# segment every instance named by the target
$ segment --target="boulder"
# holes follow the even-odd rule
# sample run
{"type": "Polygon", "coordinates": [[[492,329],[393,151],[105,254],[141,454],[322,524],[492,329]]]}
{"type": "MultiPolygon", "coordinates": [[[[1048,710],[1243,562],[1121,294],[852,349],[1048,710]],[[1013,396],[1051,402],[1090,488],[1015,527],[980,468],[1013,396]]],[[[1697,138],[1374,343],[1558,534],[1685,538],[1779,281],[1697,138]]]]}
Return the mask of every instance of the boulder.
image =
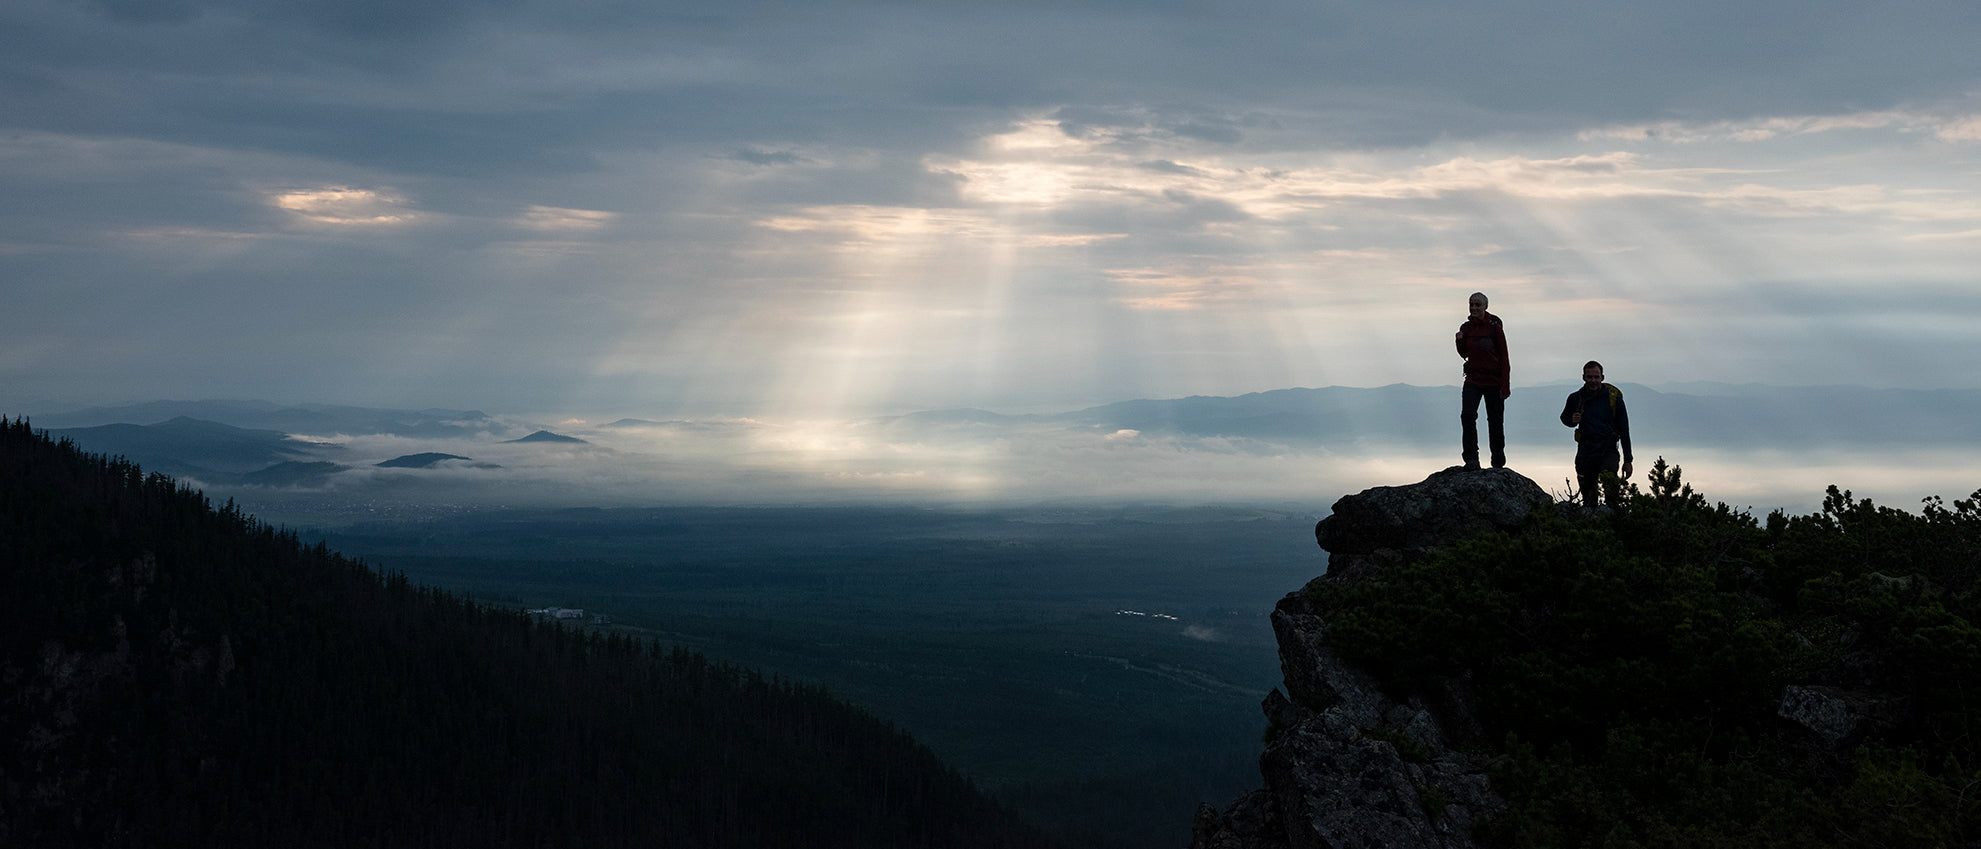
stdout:
{"type": "Polygon", "coordinates": [[[1376,487],[1337,500],[1329,515],[1315,526],[1317,543],[1330,553],[1329,576],[1355,579],[1421,556],[1440,547],[1492,530],[1514,530],[1537,508],[1554,504],[1551,496],[1531,479],[1505,468],[1469,469],[1457,465],[1432,474],[1417,484],[1376,487]]]}
{"type": "Polygon", "coordinates": [[[1776,715],[1805,729],[1833,749],[1846,750],[1860,740],[1865,732],[1875,729],[1888,730],[1900,721],[1905,711],[1901,701],[1891,697],[1827,686],[1811,685],[1790,685],[1785,688],[1776,715]]]}

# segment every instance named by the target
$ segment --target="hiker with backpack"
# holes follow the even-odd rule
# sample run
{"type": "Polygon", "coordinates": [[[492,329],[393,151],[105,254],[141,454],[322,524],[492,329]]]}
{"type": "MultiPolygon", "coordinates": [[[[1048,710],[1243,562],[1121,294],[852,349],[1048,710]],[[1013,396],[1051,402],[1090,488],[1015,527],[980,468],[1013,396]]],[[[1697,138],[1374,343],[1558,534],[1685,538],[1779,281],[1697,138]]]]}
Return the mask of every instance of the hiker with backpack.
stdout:
{"type": "Polygon", "coordinates": [[[1578,444],[1575,465],[1578,483],[1584,505],[1592,508],[1597,504],[1601,474],[1617,474],[1619,457],[1618,445],[1621,444],[1621,478],[1628,479],[1632,473],[1632,453],[1627,410],[1620,390],[1604,382],[1604,370],[1600,363],[1592,360],[1583,367],[1583,388],[1569,395],[1560,419],[1563,425],[1576,428],[1575,437],[1578,444]]]}

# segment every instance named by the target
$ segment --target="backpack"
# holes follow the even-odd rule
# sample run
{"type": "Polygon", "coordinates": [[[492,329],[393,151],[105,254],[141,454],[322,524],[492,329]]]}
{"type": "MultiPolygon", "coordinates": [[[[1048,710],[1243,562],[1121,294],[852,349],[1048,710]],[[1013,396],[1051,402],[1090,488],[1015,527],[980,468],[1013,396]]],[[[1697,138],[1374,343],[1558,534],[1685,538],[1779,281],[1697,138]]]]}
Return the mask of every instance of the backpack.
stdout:
{"type": "MultiPolygon", "coordinates": [[[[1604,382],[1603,386],[1607,391],[1607,399],[1611,414],[1611,423],[1615,423],[1617,407],[1621,392],[1615,387],[1604,382]]],[[[1578,400],[1577,413],[1583,413],[1586,408],[1586,397],[1581,393],[1577,393],[1578,400]]],[[[1579,443],[1583,441],[1583,428],[1579,425],[1574,432],[1574,440],[1579,443]]],[[[1615,443],[1620,437],[1613,432],[1609,440],[1615,443]]]]}

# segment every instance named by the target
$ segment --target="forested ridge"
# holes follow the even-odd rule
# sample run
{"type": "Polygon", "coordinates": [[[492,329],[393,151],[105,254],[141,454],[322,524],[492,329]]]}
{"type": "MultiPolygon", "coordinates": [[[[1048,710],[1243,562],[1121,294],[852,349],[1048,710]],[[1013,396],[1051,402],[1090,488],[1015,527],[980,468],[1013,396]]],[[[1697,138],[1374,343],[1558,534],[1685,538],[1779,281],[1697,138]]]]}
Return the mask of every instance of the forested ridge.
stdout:
{"type": "MultiPolygon", "coordinates": [[[[1491,785],[1509,804],[1476,835],[1483,845],[1518,847],[1967,847],[1981,846],[1981,493],[1950,504],[1930,498],[1918,514],[1875,505],[1832,486],[1819,514],[1754,516],[1706,501],[1660,460],[1644,492],[1628,486],[1608,513],[1568,517],[1548,508],[1534,513],[1518,533],[1489,533],[1365,581],[1315,582],[1306,592],[1329,621],[1327,640],[1340,655],[1375,673],[1388,691],[1440,707],[1447,728],[1464,730],[1466,750],[1491,762],[1491,785]]],[[[1401,733],[1390,734],[1403,757],[1422,756],[1401,733]]],[[[1444,801],[1429,793],[1422,803],[1434,812],[1444,801]]]]}
{"type": "Polygon", "coordinates": [[[26,421],[0,421],[0,797],[0,846],[336,846],[1004,847],[1048,844],[900,730],[841,703],[822,690],[764,677],[662,645],[571,629],[413,584],[285,533],[126,461],[89,455],[35,433],[26,421]]]}

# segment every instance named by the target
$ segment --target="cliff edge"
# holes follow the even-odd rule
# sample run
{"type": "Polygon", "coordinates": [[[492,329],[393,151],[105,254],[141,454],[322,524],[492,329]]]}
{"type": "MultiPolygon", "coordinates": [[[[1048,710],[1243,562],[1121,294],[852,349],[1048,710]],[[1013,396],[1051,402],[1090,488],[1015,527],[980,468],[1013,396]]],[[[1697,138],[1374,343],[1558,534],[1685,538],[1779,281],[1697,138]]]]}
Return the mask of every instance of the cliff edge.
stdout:
{"type": "MultiPolygon", "coordinates": [[[[1489,784],[1484,761],[1457,748],[1478,733],[1461,681],[1447,682],[1442,692],[1397,698],[1382,691],[1369,673],[1342,659],[1324,643],[1328,623],[1301,589],[1284,596],[1272,613],[1286,691],[1274,690],[1262,704],[1270,725],[1260,767],[1266,784],[1221,811],[1204,804],[1197,813],[1191,849],[1345,849],[1351,847],[1454,849],[1476,846],[1472,825],[1506,807],[1489,784]]],[[[1316,528],[1317,543],[1330,553],[1327,572],[1310,583],[1363,581],[1459,541],[1496,530],[1514,530],[1536,509],[1553,501],[1537,483],[1511,470],[1451,467],[1412,485],[1379,487],[1341,498],[1316,528]]]]}
{"type": "Polygon", "coordinates": [[[1192,840],[1197,849],[1428,848],[1535,845],[1763,849],[1928,846],[1981,849],[1981,660],[1981,491],[1966,499],[1927,498],[1918,513],[1882,507],[1831,486],[1819,514],[1754,516],[1704,499],[1661,459],[1605,510],[1551,509],[1540,487],[1510,471],[1447,469],[1414,486],[1376,488],[1343,499],[1316,533],[1331,554],[1327,574],[1280,601],[1273,613],[1285,684],[1264,700],[1269,725],[1261,766],[1265,785],[1222,811],[1200,807],[1192,840]]]}

